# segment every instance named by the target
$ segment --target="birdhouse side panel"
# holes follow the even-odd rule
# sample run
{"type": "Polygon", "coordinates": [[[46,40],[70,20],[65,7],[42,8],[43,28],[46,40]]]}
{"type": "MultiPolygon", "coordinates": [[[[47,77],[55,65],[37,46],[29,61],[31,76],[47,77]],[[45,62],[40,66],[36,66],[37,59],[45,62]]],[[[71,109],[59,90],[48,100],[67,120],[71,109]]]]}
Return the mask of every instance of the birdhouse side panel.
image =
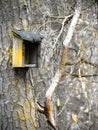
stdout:
{"type": "Polygon", "coordinates": [[[13,66],[14,67],[23,67],[24,62],[23,49],[23,40],[21,39],[17,39],[16,41],[16,38],[13,44],[13,61],[12,59],[13,63],[12,62],[13,66]]]}

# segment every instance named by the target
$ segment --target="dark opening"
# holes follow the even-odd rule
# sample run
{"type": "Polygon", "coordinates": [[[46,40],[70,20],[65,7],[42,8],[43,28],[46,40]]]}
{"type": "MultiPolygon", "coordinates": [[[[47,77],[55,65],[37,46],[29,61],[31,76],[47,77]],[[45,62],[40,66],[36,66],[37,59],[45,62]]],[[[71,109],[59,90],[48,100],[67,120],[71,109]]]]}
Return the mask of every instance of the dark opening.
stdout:
{"type": "Polygon", "coordinates": [[[24,66],[27,67],[38,67],[38,43],[31,43],[27,41],[24,41],[24,66]]]}

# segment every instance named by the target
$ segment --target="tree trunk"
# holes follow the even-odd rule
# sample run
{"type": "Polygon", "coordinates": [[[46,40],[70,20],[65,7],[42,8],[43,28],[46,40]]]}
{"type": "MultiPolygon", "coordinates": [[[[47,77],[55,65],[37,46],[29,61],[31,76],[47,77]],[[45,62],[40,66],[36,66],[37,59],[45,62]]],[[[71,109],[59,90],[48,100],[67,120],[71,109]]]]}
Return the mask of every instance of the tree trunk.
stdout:
{"type": "MultiPolygon", "coordinates": [[[[65,17],[69,15],[73,15],[75,8],[76,1],[74,0],[23,0],[0,0],[0,130],[52,130],[51,126],[47,122],[45,117],[37,112],[36,109],[35,102],[38,101],[44,105],[44,101],[46,92],[49,87],[56,72],[60,65],[62,49],[62,44],[65,38],[70,24],[70,19],[66,25],[65,23],[62,30],[62,23],[65,17]],[[31,30],[35,29],[45,36],[41,44],[41,55],[39,58],[40,63],[38,68],[30,68],[26,69],[22,68],[13,68],[12,66],[13,44],[16,40],[12,33],[14,29],[21,30],[31,30]],[[59,35],[61,31],[63,34],[59,35]]],[[[96,0],[93,1],[89,0],[86,1],[84,0],[81,15],[77,24],[75,30],[72,40],[68,49],[67,60],[64,73],[62,78],[52,99],[53,104],[54,116],[57,126],[57,130],[97,130],[98,128],[98,86],[98,44],[98,37],[97,18],[96,11],[97,13],[97,7],[96,0]]]]}

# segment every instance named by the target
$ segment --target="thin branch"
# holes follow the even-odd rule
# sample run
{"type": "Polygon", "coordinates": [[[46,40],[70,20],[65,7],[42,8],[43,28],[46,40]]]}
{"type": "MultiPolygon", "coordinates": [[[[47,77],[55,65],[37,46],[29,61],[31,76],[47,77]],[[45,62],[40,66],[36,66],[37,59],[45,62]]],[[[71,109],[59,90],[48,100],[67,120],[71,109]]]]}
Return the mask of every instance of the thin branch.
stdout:
{"type": "Polygon", "coordinates": [[[45,110],[44,106],[43,106],[38,102],[36,102],[36,106],[37,110],[38,111],[43,114],[45,114],[45,110]]]}
{"type": "Polygon", "coordinates": [[[48,15],[46,16],[50,18],[61,19],[65,19],[65,17],[63,16],[55,16],[51,15],[53,16],[48,15]]]}
{"type": "Polygon", "coordinates": [[[78,20],[80,15],[81,7],[81,2],[80,2],[77,0],[77,7],[75,11],[75,14],[70,25],[67,35],[63,43],[65,47],[67,43],[68,44],[69,44],[72,38],[73,34],[74,31],[78,20]]]}
{"type": "MultiPolygon", "coordinates": [[[[37,110],[45,115],[48,121],[54,130],[56,130],[56,126],[53,114],[52,103],[52,96],[56,88],[57,87],[62,76],[63,75],[66,62],[66,58],[69,44],[72,38],[73,34],[75,30],[75,28],[79,18],[81,10],[81,0],[77,0],[77,7],[70,26],[66,37],[63,43],[63,48],[62,53],[61,64],[55,75],[49,88],[46,93],[45,98],[45,107],[41,106],[38,102],[37,105],[37,110]]],[[[62,33],[66,19],[66,18],[65,18],[62,24],[62,27],[56,41],[57,42],[62,33]]],[[[67,17],[67,19],[68,18],[70,17],[67,17]]],[[[73,16],[69,16],[71,17],[73,16]]]]}
{"type": "Polygon", "coordinates": [[[58,70],[55,75],[49,88],[46,93],[45,98],[45,107],[47,114],[47,118],[49,121],[49,123],[50,121],[52,125],[56,130],[56,125],[54,120],[52,107],[52,103],[51,99],[52,101],[52,96],[55,90],[58,85],[63,73],[64,73],[64,69],[66,61],[66,57],[69,44],[72,38],[73,34],[75,30],[75,28],[79,18],[81,10],[81,1],[78,0],[77,3],[77,7],[75,11],[75,14],[74,15],[70,26],[66,37],[63,43],[64,46],[63,47],[62,55],[61,64],[60,68],[58,70]]]}
{"type": "Polygon", "coordinates": [[[70,98],[70,96],[65,102],[62,108],[58,114],[57,115],[57,116],[61,116],[60,115],[63,111],[65,109],[65,105],[66,105],[70,98]]]}
{"type": "Polygon", "coordinates": [[[73,15],[72,14],[67,16],[66,16],[63,21],[62,24],[62,25],[61,29],[59,33],[53,46],[53,50],[54,49],[59,39],[63,32],[65,23],[66,22],[71,18],[72,18],[73,15]]]}

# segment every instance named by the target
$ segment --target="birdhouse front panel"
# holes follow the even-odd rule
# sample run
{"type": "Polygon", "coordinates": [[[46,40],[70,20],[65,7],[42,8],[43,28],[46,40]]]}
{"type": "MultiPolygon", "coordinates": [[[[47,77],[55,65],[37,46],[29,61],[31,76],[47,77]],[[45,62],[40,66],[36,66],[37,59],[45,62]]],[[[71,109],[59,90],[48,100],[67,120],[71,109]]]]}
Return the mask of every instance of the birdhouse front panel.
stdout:
{"type": "Polygon", "coordinates": [[[22,45],[23,41],[22,39],[18,39],[18,41],[16,38],[13,44],[13,58],[12,63],[13,61],[12,65],[13,63],[13,67],[23,67],[24,62],[23,49],[23,43],[22,45]]]}

